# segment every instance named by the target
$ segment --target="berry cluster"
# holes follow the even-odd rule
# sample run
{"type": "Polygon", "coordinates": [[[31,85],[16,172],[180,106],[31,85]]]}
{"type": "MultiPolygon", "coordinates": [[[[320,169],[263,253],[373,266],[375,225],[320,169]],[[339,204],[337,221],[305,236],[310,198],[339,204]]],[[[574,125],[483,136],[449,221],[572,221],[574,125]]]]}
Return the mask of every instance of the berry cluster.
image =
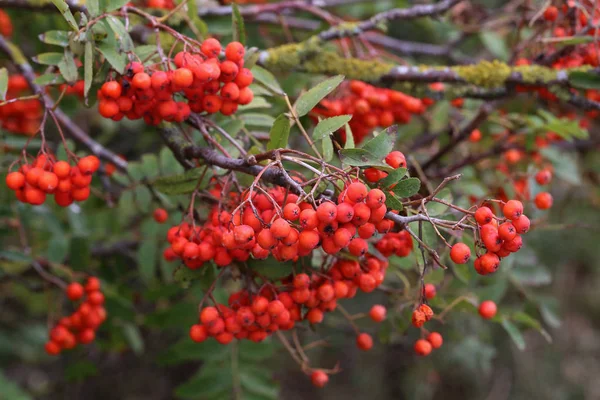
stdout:
{"type": "MultiPolygon", "coordinates": [[[[501,219],[496,216],[490,207],[483,206],[478,208],[475,212],[474,217],[477,222],[482,243],[487,252],[476,259],[474,264],[477,272],[482,275],[486,275],[494,272],[498,269],[501,258],[505,257],[519,250],[522,246],[523,241],[521,235],[527,233],[530,227],[530,221],[528,217],[523,214],[523,205],[520,201],[514,200],[510,200],[504,204],[502,211],[505,218],[501,219]]],[[[469,248],[463,243],[457,243],[453,248],[450,255],[454,262],[461,263],[468,261],[470,254],[469,248]],[[455,255],[451,253],[455,251],[455,255]],[[466,254],[468,251],[468,258],[466,254]]]]}
{"type": "MultiPolygon", "coordinates": [[[[228,306],[220,304],[203,308],[199,315],[200,324],[193,325],[190,330],[190,337],[197,342],[201,342],[212,336],[221,344],[228,344],[234,339],[248,339],[255,342],[260,342],[276,331],[292,329],[296,322],[305,320],[312,324],[319,324],[324,320],[324,313],[336,310],[338,300],[355,297],[358,289],[366,293],[373,292],[383,281],[389,263],[368,255],[360,263],[355,260],[339,259],[325,272],[301,273],[281,279],[281,285],[276,288],[271,284],[264,286],[257,295],[253,295],[246,290],[235,292],[229,297],[228,306]]],[[[356,340],[357,346],[362,350],[368,351],[373,345],[372,337],[365,333],[359,333],[356,340]]],[[[382,316],[376,315],[380,322],[385,316],[385,308],[382,316]]]]}
{"type": "Polygon", "coordinates": [[[443,343],[443,338],[441,334],[437,332],[432,332],[427,335],[426,339],[418,339],[414,345],[414,349],[415,353],[421,356],[426,356],[430,354],[433,349],[437,349],[441,347],[443,343]]]}
{"type": "Polygon", "coordinates": [[[40,154],[31,164],[22,165],[18,171],[10,172],[6,177],[6,186],[14,191],[19,201],[33,205],[40,205],[45,202],[47,194],[54,194],[55,201],[59,206],[67,207],[74,201],[84,201],[89,197],[92,174],[99,168],[100,162],[97,157],[92,155],[81,158],[76,166],[72,166],[66,161],[56,161],[53,155],[40,154]]]}
{"type": "MultiPolygon", "coordinates": [[[[40,101],[36,99],[29,99],[25,100],[20,100],[0,106],[0,126],[9,131],[30,136],[34,135],[40,128],[43,111],[40,101]]],[[[6,97],[7,100],[15,99],[24,95],[28,92],[29,86],[25,78],[21,75],[10,75],[8,82],[8,87],[6,97]]]]}
{"type": "Polygon", "coordinates": [[[129,65],[125,75],[119,80],[105,82],[98,93],[99,102],[98,111],[104,117],[118,121],[125,117],[133,120],[143,118],[148,125],[157,125],[162,121],[181,122],[188,118],[191,112],[212,114],[220,111],[224,115],[230,115],[236,112],[239,105],[249,104],[253,98],[253,93],[249,87],[253,80],[253,76],[250,70],[244,67],[244,59],[245,49],[240,42],[230,42],[223,51],[219,41],[211,38],[202,43],[199,53],[179,52],[172,61],[178,69],[163,71],[153,67],[146,70],[142,64],[134,62],[129,65]]]}
{"type": "Polygon", "coordinates": [[[246,261],[251,255],[257,259],[266,259],[270,254],[280,261],[292,261],[309,254],[320,246],[325,253],[333,255],[345,249],[356,257],[364,256],[368,250],[367,240],[377,233],[386,233],[392,228],[393,222],[384,218],[387,211],[385,194],[379,189],[369,189],[361,182],[353,182],[339,195],[337,204],[325,199],[315,208],[310,202],[298,202],[298,196],[286,192],[280,188],[269,189],[268,194],[254,194],[249,205],[248,193],[243,197],[244,205],[237,207],[232,214],[215,205],[203,227],[191,227],[186,222],[170,228],[167,238],[171,246],[165,250],[164,256],[168,260],[179,258],[191,269],[198,268],[211,259],[220,267],[228,265],[233,261],[246,261]]]}
{"type": "MultiPolygon", "coordinates": [[[[385,158],[385,162],[391,167],[395,169],[402,168],[406,168],[407,164],[405,156],[402,152],[398,151],[391,151],[385,158]]],[[[375,183],[386,177],[388,173],[379,169],[371,167],[364,170],[365,181],[366,180],[371,183],[375,183]]]]}
{"type": "Polygon", "coordinates": [[[46,352],[50,355],[58,355],[63,350],[73,349],[78,344],[89,344],[95,339],[96,331],[106,318],[106,311],[103,306],[105,298],[101,290],[99,278],[93,277],[89,277],[86,282],[85,286],[75,282],[68,285],[66,289],[66,294],[70,301],[80,303],[76,310],[70,316],[61,318],[56,326],[51,329],[49,333],[50,340],[45,345],[46,352]]]}
{"type": "MultiPolygon", "coordinates": [[[[330,117],[347,114],[353,115],[349,123],[356,143],[360,143],[375,127],[388,127],[395,123],[404,124],[408,123],[412,114],[422,114],[425,110],[425,106],[422,100],[405,94],[401,92],[372,86],[361,81],[353,80],[342,88],[335,99],[324,99],[311,111],[314,116],[330,117]]],[[[340,131],[340,135],[345,141],[345,132],[343,127],[340,131]]]]}

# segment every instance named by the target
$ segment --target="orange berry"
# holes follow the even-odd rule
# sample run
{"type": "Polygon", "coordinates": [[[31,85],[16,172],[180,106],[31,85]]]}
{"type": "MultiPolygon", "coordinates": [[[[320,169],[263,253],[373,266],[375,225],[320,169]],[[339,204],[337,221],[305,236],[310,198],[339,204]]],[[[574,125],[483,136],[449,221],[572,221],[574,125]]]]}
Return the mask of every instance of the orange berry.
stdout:
{"type": "Polygon", "coordinates": [[[431,284],[427,283],[429,284],[425,284],[424,289],[425,296],[427,299],[431,299],[435,297],[437,292],[436,289],[435,285],[431,284]]]}
{"type": "Polygon", "coordinates": [[[122,92],[122,88],[120,84],[118,82],[114,81],[108,81],[110,82],[105,82],[102,86],[101,91],[104,96],[108,98],[116,99],[120,97],[122,92]]]}
{"type": "Polygon", "coordinates": [[[226,46],[225,51],[226,58],[231,61],[236,62],[242,61],[244,57],[245,51],[244,47],[241,43],[237,42],[231,42],[226,46]]]}
{"type": "Polygon", "coordinates": [[[386,313],[387,311],[385,307],[381,305],[374,305],[369,312],[369,315],[371,319],[375,322],[382,322],[386,317],[386,313]]]}
{"type": "Polygon", "coordinates": [[[464,264],[468,262],[470,258],[471,253],[470,249],[466,244],[462,243],[457,243],[452,246],[450,253],[450,256],[453,262],[457,264],[464,264]]]}
{"type": "Polygon", "coordinates": [[[443,343],[443,338],[441,334],[437,332],[431,332],[427,337],[427,341],[431,344],[432,348],[436,349],[441,347],[443,343]]]}
{"type": "Polygon", "coordinates": [[[71,167],[69,163],[65,161],[57,161],[53,166],[53,171],[60,180],[68,178],[70,175],[71,167]]]}
{"type": "Polygon", "coordinates": [[[547,192],[541,192],[536,195],[534,201],[537,208],[541,210],[545,210],[551,208],[551,207],[553,203],[553,198],[551,194],[547,192]]]}
{"type": "Polygon", "coordinates": [[[24,187],[26,179],[24,174],[20,172],[10,172],[6,177],[6,186],[12,190],[18,190],[24,187]]]}
{"type": "Polygon", "coordinates": [[[503,209],[503,213],[505,217],[512,220],[516,220],[517,219],[522,215],[523,211],[523,205],[520,201],[516,200],[510,200],[504,205],[503,209]]]}
{"type": "Polygon", "coordinates": [[[212,57],[214,58],[218,57],[221,51],[221,45],[219,41],[213,38],[208,38],[210,39],[207,39],[202,43],[201,48],[202,53],[208,57],[212,57]]]}
{"type": "Polygon", "coordinates": [[[414,349],[415,353],[421,356],[426,356],[430,354],[432,350],[432,346],[430,342],[424,339],[420,339],[415,342],[414,349]]]}
{"type": "Polygon", "coordinates": [[[177,86],[182,88],[186,88],[192,85],[194,78],[193,74],[189,69],[185,68],[179,68],[173,72],[173,78],[172,82],[177,86]]]}

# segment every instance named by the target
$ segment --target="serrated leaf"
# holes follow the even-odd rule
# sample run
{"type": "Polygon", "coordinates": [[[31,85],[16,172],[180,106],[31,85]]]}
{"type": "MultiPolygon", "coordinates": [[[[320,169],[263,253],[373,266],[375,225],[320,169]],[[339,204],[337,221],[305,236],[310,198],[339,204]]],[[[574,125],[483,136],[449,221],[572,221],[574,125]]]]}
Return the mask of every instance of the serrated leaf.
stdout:
{"type": "Polygon", "coordinates": [[[350,166],[356,166],[360,167],[375,166],[387,167],[387,164],[382,163],[380,160],[381,158],[375,156],[369,152],[363,149],[359,148],[352,149],[344,149],[340,151],[340,158],[343,164],[350,166]]]}
{"type": "Polygon", "coordinates": [[[295,107],[296,112],[299,117],[306,115],[324,98],[336,88],[339,86],[344,79],[344,75],[338,75],[325,80],[318,84],[300,96],[296,102],[295,107]]]}
{"type": "Polygon", "coordinates": [[[339,129],[350,121],[353,115],[341,115],[333,117],[324,119],[320,121],[315,128],[312,135],[314,140],[319,140],[323,139],[327,137],[331,134],[339,129]]]}
{"type": "Polygon", "coordinates": [[[7,69],[3,67],[4,68],[0,68],[0,98],[2,101],[6,100],[6,95],[8,87],[8,74],[7,69]]]}
{"type": "Polygon", "coordinates": [[[246,113],[240,115],[240,119],[247,125],[251,126],[264,127],[272,127],[275,121],[273,117],[269,115],[256,113],[246,113]]]}
{"type": "Polygon", "coordinates": [[[85,4],[86,8],[89,13],[91,18],[94,18],[100,15],[100,1],[98,0],[86,0],[85,4]]]}
{"type": "Polygon", "coordinates": [[[392,193],[386,193],[386,202],[385,202],[387,209],[391,211],[391,210],[400,211],[404,208],[401,201],[397,196],[392,193]]]}
{"type": "Polygon", "coordinates": [[[127,59],[126,55],[118,52],[114,44],[107,42],[102,42],[98,47],[99,51],[103,54],[107,61],[112,67],[116,71],[120,74],[124,73],[127,63],[127,59]]]}
{"type": "Polygon", "coordinates": [[[365,143],[361,148],[367,151],[374,156],[378,158],[378,160],[383,160],[390,152],[394,147],[397,137],[397,125],[393,125],[380,132],[377,136],[370,140],[365,143]]]}
{"type": "Polygon", "coordinates": [[[113,16],[109,16],[105,19],[112,30],[115,36],[116,41],[119,43],[120,49],[123,53],[124,52],[134,51],[134,45],[132,40],[130,36],[122,22],[117,18],[113,16]]]}
{"type": "Polygon", "coordinates": [[[572,86],[583,89],[600,89],[600,75],[594,73],[582,71],[574,71],[569,73],[569,81],[572,86]]]}
{"type": "Polygon", "coordinates": [[[270,132],[269,141],[267,145],[267,150],[271,150],[283,148],[287,146],[290,130],[291,125],[289,120],[287,116],[281,113],[275,120],[271,128],[270,132]]]}
{"type": "Polygon", "coordinates": [[[282,89],[274,75],[269,71],[257,65],[254,65],[251,70],[254,80],[259,83],[270,91],[274,94],[281,95],[285,95],[282,89]]]}
{"type": "Polygon", "coordinates": [[[501,324],[505,330],[506,330],[513,342],[519,350],[523,351],[526,346],[525,340],[522,334],[518,328],[511,322],[507,319],[503,319],[501,324]]]}
{"type": "Polygon", "coordinates": [[[52,30],[53,31],[48,31],[38,36],[40,40],[44,43],[63,47],[67,47],[69,44],[69,36],[70,32],[66,31],[52,30]]]}
{"type": "Polygon", "coordinates": [[[37,77],[33,82],[41,86],[54,85],[61,84],[66,82],[62,76],[58,74],[48,73],[49,74],[44,74],[37,77]]]}
{"type": "Polygon", "coordinates": [[[398,182],[396,186],[393,189],[394,194],[401,198],[407,198],[412,196],[418,193],[420,189],[421,183],[418,178],[408,178],[398,182]]]}
{"type": "Polygon", "coordinates": [[[377,182],[378,186],[385,188],[388,188],[393,185],[397,183],[405,176],[407,172],[407,168],[398,168],[394,170],[388,173],[388,174],[389,175],[377,182]]]}
{"type": "Polygon", "coordinates": [[[78,26],[76,21],[67,3],[63,0],[52,0],[52,2],[57,8],[60,12],[69,25],[76,31],[78,30],[78,26]]]}
{"type": "Polygon", "coordinates": [[[160,177],[152,182],[152,186],[157,190],[165,194],[173,195],[176,194],[188,194],[193,192],[196,187],[199,189],[203,189],[207,186],[210,179],[210,174],[204,174],[203,182],[198,182],[202,176],[205,168],[196,168],[185,172],[182,174],[160,177]]]}
{"type": "Polygon", "coordinates": [[[142,46],[138,46],[133,50],[137,57],[145,63],[151,63],[154,57],[150,57],[153,55],[158,55],[157,49],[157,45],[140,45],[142,46]]]}
{"type": "Polygon", "coordinates": [[[323,156],[324,161],[328,162],[332,160],[334,152],[334,149],[332,140],[328,137],[327,137],[322,140],[322,144],[323,156]]]}
{"type": "Polygon", "coordinates": [[[39,64],[55,66],[59,64],[64,58],[64,54],[56,52],[48,52],[46,53],[42,53],[37,55],[32,58],[33,61],[39,64]]]}
{"type": "Polygon", "coordinates": [[[88,94],[92,85],[93,79],[93,43],[89,41],[85,43],[84,66],[84,97],[87,99],[88,94]]]}
{"type": "Polygon", "coordinates": [[[65,79],[69,83],[73,83],[77,81],[78,77],[77,67],[76,66],[73,53],[69,49],[65,49],[63,60],[57,65],[61,74],[65,79]]]}
{"type": "Polygon", "coordinates": [[[234,2],[232,5],[232,22],[233,40],[239,42],[243,45],[247,44],[246,43],[246,37],[244,21],[239,9],[238,5],[234,2]]]}
{"type": "Polygon", "coordinates": [[[349,124],[345,124],[345,128],[346,140],[344,146],[345,149],[353,149],[355,146],[354,138],[353,135],[352,130],[349,124]]]}

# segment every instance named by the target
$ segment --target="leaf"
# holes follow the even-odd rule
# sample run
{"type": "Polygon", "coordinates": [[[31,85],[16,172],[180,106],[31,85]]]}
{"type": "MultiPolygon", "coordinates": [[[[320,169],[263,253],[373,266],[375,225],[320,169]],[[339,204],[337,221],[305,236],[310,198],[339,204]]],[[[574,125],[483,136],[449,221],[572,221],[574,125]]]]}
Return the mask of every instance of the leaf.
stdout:
{"type": "Polygon", "coordinates": [[[503,327],[507,332],[518,349],[522,351],[525,349],[526,345],[524,338],[521,333],[519,329],[511,322],[507,319],[503,319],[501,323],[503,327]]]}
{"type": "Polygon", "coordinates": [[[552,281],[552,275],[549,270],[545,267],[538,264],[532,265],[521,265],[517,268],[512,269],[510,272],[511,277],[517,280],[521,284],[527,286],[542,286],[550,284],[552,281]]]}
{"type": "Polygon", "coordinates": [[[61,75],[52,73],[47,73],[49,74],[44,74],[39,76],[35,78],[34,83],[35,83],[41,86],[55,85],[65,83],[64,79],[61,75]]]}
{"type": "Polygon", "coordinates": [[[70,241],[69,258],[70,265],[72,269],[79,271],[86,271],[89,269],[91,258],[91,254],[89,240],[87,237],[78,236],[74,236],[70,241]]]}
{"type": "Polygon", "coordinates": [[[333,144],[332,140],[328,137],[322,140],[322,144],[323,156],[324,161],[328,162],[332,160],[334,152],[333,144]]]}
{"type": "Polygon", "coordinates": [[[493,31],[486,30],[480,33],[479,36],[484,45],[488,51],[501,60],[505,61],[509,59],[510,54],[503,37],[493,31]]]}
{"type": "Polygon", "coordinates": [[[91,18],[94,18],[100,15],[100,4],[99,0],[86,0],[85,4],[86,8],[89,13],[91,18]]]}
{"type": "Polygon", "coordinates": [[[6,100],[6,95],[8,87],[8,73],[6,68],[2,67],[1,69],[0,67],[0,98],[2,101],[6,100]]]}
{"type": "Polygon", "coordinates": [[[44,43],[63,47],[67,47],[69,44],[69,36],[70,32],[66,31],[52,30],[53,31],[48,31],[38,36],[40,40],[44,43]]]}
{"type": "Polygon", "coordinates": [[[138,266],[139,274],[143,281],[147,283],[151,282],[154,278],[156,270],[157,253],[158,245],[158,225],[153,220],[149,219],[144,222],[141,227],[142,237],[140,246],[138,247],[136,259],[138,266]]]}
{"type": "Polygon", "coordinates": [[[344,79],[344,75],[337,75],[318,84],[300,96],[297,100],[295,106],[296,113],[300,117],[307,114],[324,98],[336,88],[344,79]]]}
{"type": "Polygon", "coordinates": [[[345,150],[346,149],[351,149],[355,147],[355,145],[353,133],[349,124],[346,124],[345,127],[346,141],[344,145],[345,150]]]}
{"type": "Polygon", "coordinates": [[[0,250],[0,259],[19,262],[24,262],[29,263],[33,262],[33,258],[32,257],[22,253],[22,252],[6,250],[0,250]]]}
{"type": "Polygon", "coordinates": [[[108,62],[119,74],[123,74],[125,70],[127,63],[127,58],[125,54],[120,54],[116,49],[114,44],[105,41],[98,45],[98,49],[104,56],[108,62]]]}
{"type": "Polygon", "coordinates": [[[395,144],[397,137],[397,126],[393,125],[382,131],[377,136],[370,140],[365,143],[361,148],[372,154],[380,160],[383,160],[390,152],[393,148],[395,144]]]}
{"type": "Polygon", "coordinates": [[[363,149],[359,148],[355,148],[353,149],[344,149],[340,151],[340,158],[343,164],[351,166],[365,167],[372,166],[389,167],[380,161],[380,158],[375,156],[369,152],[363,149]]]}
{"type": "Polygon", "coordinates": [[[47,53],[41,53],[31,59],[38,64],[55,66],[59,64],[64,58],[64,54],[56,52],[49,52],[47,53]]]}
{"type": "Polygon", "coordinates": [[[271,150],[283,148],[287,147],[290,130],[290,122],[288,118],[285,114],[280,114],[275,120],[271,128],[269,136],[269,141],[267,145],[267,150],[271,150]]]}
{"type": "Polygon", "coordinates": [[[152,182],[152,186],[157,190],[165,194],[173,195],[176,194],[188,194],[193,192],[195,188],[202,189],[206,188],[210,179],[210,174],[204,174],[203,180],[199,184],[199,180],[202,176],[205,168],[194,168],[183,173],[174,175],[160,177],[152,182]]]}
{"type": "Polygon", "coordinates": [[[49,243],[48,242],[47,257],[48,261],[55,263],[60,263],[64,262],[69,250],[68,243],[63,237],[53,236],[49,243]]]}
{"type": "Polygon", "coordinates": [[[552,338],[549,333],[545,330],[539,321],[527,314],[523,312],[517,312],[510,316],[512,320],[520,323],[537,331],[546,339],[548,343],[552,343],[552,338]]]}
{"type": "Polygon", "coordinates": [[[267,259],[261,260],[249,259],[248,264],[249,268],[255,271],[268,278],[276,279],[281,278],[290,274],[293,270],[293,262],[281,262],[277,261],[274,257],[268,257],[267,259]]]}
{"type": "Polygon", "coordinates": [[[384,188],[388,188],[393,185],[397,183],[405,176],[407,172],[407,168],[397,168],[387,174],[389,175],[377,182],[377,185],[384,188]]]}
{"type": "Polygon", "coordinates": [[[252,101],[251,103],[238,107],[238,109],[240,112],[252,109],[267,108],[272,108],[272,105],[263,97],[259,96],[255,96],[252,101]]]}
{"type": "Polygon", "coordinates": [[[388,210],[393,210],[400,211],[404,208],[401,201],[395,194],[391,193],[387,193],[386,196],[386,201],[385,203],[388,210]]]}
{"type": "Polygon", "coordinates": [[[157,45],[142,45],[135,47],[134,52],[144,63],[152,63],[154,58],[153,55],[158,55],[157,49],[157,45]]]}
{"type": "Polygon", "coordinates": [[[76,21],[67,3],[63,0],[52,0],[52,2],[57,8],[60,12],[69,25],[76,31],[78,30],[78,26],[76,21]]]}
{"type": "Polygon", "coordinates": [[[257,65],[254,65],[251,70],[255,81],[261,84],[271,92],[275,94],[283,96],[285,93],[282,89],[277,80],[273,74],[267,70],[257,65]]]}
{"type": "Polygon", "coordinates": [[[93,77],[93,43],[89,41],[85,43],[84,66],[84,97],[87,99],[88,94],[92,85],[93,77]]]}
{"type": "Polygon", "coordinates": [[[2,389],[1,399],[14,400],[33,400],[33,397],[15,383],[13,379],[9,379],[0,371],[0,386],[2,389]]]}
{"type": "Polygon", "coordinates": [[[555,148],[545,148],[540,150],[544,158],[545,158],[552,162],[554,168],[554,172],[557,177],[564,180],[569,183],[576,185],[581,185],[581,173],[579,170],[576,159],[572,156],[555,148]]]}
{"type": "Polygon", "coordinates": [[[125,322],[123,325],[123,333],[131,348],[135,354],[139,355],[143,353],[144,349],[144,341],[141,332],[137,326],[130,322],[125,322]]]}
{"type": "Polygon", "coordinates": [[[568,76],[570,84],[575,87],[582,89],[600,89],[600,75],[594,73],[582,71],[574,71],[570,72],[568,76]]]}
{"type": "Polygon", "coordinates": [[[108,12],[122,8],[125,4],[127,4],[129,0],[103,0],[101,6],[101,10],[104,12],[108,12]]]}
{"type": "Polygon", "coordinates": [[[341,115],[321,120],[317,125],[314,130],[312,135],[314,140],[319,140],[323,139],[339,129],[350,121],[353,115],[341,115]]]}
{"type": "Polygon", "coordinates": [[[58,67],[61,74],[65,79],[69,83],[73,83],[77,81],[78,77],[78,73],[73,54],[70,49],[65,49],[63,60],[59,62],[58,67]]]}
{"type": "Polygon", "coordinates": [[[407,198],[412,196],[418,193],[420,189],[421,183],[418,178],[409,178],[401,181],[397,183],[397,184],[393,189],[394,194],[401,198],[407,198]]]}
{"type": "Polygon", "coordinates": [[[233,40],[239,42],[243,45],[247,44],[246,43],[246,37],[244,21],[239,9],[238,5],[234,2],[232,5],[232,22],[233,40]]]}
{"type": "Polygon", "coordinates": [[[105,19],[113,32],[116,40],[119,44],[120,50],[123,52],[129,52],[134,50],[134,45],[132,40],[130,36],[122,22],[117,18],[113,16],[109,16],[105,19]]]}
{"type": "Polygon", "coordinates": [[[247,125],[261,127],[272,127],[275,121],[275,119],[269,115],[256,113],[247,113],[240,115],[240,119],[247,125]]]}

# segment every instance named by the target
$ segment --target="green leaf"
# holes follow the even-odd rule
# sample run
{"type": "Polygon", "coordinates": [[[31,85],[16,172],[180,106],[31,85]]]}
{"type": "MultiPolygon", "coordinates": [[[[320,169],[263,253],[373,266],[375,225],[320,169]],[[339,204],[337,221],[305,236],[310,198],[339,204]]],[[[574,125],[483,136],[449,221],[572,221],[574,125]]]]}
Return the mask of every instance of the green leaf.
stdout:
{"type": "Polygon", "coordinates": [[[317,125],[314,130],[312,135],[314,140],[319,140],[323,139],[327,137],[331,134],[339,129],[350,121],[353,115],[341,115],[321,120],[317,125]]]}
{"type": "Polygon", "coordinates": [[[199,190],[206,188],[210,180],[211,174],[203,174],[205,168],[194,168],[183,173],[174,175],[160,177],[152,182],[152,186],[157,190],[165,194],[173,195],[178,194],[188,194],[193,192],[197,187],[199,190]],[[198,180],[204,175],[202,182],[198,180]]]}
{"type": "Polygon", "coordinates": [[[384,178],[377,182],[378,186],[385,188],[388,188],[393,185],[397,183],[405,176],[407,172],[407,168],[398,168],[388,173],[388,176],[384,178]]]}
{"type": "Polygon", "coordinates": [[[246,37],[244,21],[239,9],[238,5],[234,2],[232,5],[232,22],[233,40],[239,42],[243,45],[247,44],[246,43],[246,37]]]}
{"type": "Polygon", "coordinates": [[[383,160],[390,152],[394,147],[397,137],[397,126],[393,125],[382,131],[377,136],[370,140],[365,143],[362,148],[370,153],[374,156],[378,158],[378,160],[383,160]]]}
{"type": "Polygon", "coordinates": [[[401,201],[395,194],[391,193],[386,193],[386,201],[385,203],[388,210],[393,210],[400,211],[404,208],[401,201]]]}
{"type": "Polygon", "coordinates": [[[59,62],[58,67],[61,74],[65,79],[69,83],[73,83],[77,81],[78,77],[78,73],[73,54],[70,49],[65,49],[63,60],[59,62]]]}
{"type": "Polygon", "coordinates": [[[574,71],[569,73],[569,81],[572,86],[582,89],[600,89],[600,75],[594,73],[582,71],[574,71]]]}
{"type": "Polygon", "coordinates": [[[100,15],[100,1],[98,0],[86,0],[85,4],[88,12],[89,12],[91,18],[94,18],[100,15]]]}
{"type": "Polygon", "coordinates": [[[113,16],[109,16],[105,19],[112,30],[115,36],[116,41],[119,43],[120,49],[123,52],[129,52],[134,50],[134,45],[132,40],[130,36],[122,22],[117,18],[113,16]]]}
{"type": "Polygon", "coordinates": [[[248,264],[249,268],[255,271],[268,278],[276,279],[281,278],[290,274],[293,270],[293,262],[281,262],[277,261],[274,257],[268,257],[267,259],[261,260],[249,259],[248,264]]]}
{"type": "Polygon", "coordinates": [[[156,58],[152,55],[157,56],[158,54],[156,45],[141,45],[136,47],[135,46],[134,52],[145,64],[152,63],[154,58],[156,58]]]}
{"type": "MultiPolygon", "coordinates": [[[[436,216],[441,215],[447,211],[449,207],[444,204],[432,201],[426,204],[428,212],[430,216],[436,216]]],[[[449,203],[453,203],[453,196],[451,190],[447,188],[443,188],[436,196],[436,198],[443,200],[449,203]]]]}
{"type": "Polygon", "coordinates": [[[41,86],[56,85],[61,84],[66,82],[62,76],[58,74],[50,73],[46,74],[44,74],[39,76],[35,78],[34,83],[35,83],[41,86]]]}
{"type": "Polygon", "coordinates": [[[67,3],[63,0],[52,0],[52,2],[57,8],[60,12],[69,25],[76,31],[79,29],[76,21],[67,3]]]}
{"type": "Polygon", "coordinates": [[[104,56],[108,62],[119,74],[123,74],[125,70],[127,63],[127,59],[126,55],[118,52],[114,44],[106,41],[101,43],[98,47],[99,50],[104,56]]]}
{"type": "Polygon", "coordinates": [[[290,122],[288,118],[285,114],[280,114],[275,120],[271,128],[270,132],[269,141],[267,145],[267,150],[271,150],[283,148],[287,147],[290,130],[290,122]]]}
{"type": "Polygon", "coordinates": [[[2,67],[1,69],[0,67],[0,98],[2,101],[6,100],[6,95],[8,87],[8,73],[6,68],[2,67]]]}
{"type": "Polygon", "coordinates": [[[81,382],[91,377],[98,375],[98,369],[94,363],[87,361],[79,361],[77,362],[68,364],[65,369],[65,377],[67,381],[72,382],[81,382]]]}
{"type": "Polygon", "coordinates": [[[344,79],[344,75],[337,75],[318,84],[300,96],[296,102],[295,107],[296,112],[299,117],[306,115],[324,98],[336,88],[344,79]]]}
{"type": "Polygon", "coordinates": [[[397,184],[393,189],[394,194],[401,198],[407,198],[412,196],[418,193],[420,189],[421,183],[418,178],[407,178],[397,183],[397,184]]]}
{"type": "Polygon", "coordinates": [[[275,121],[275,119],[269,115],[256,113],[246,113],[240,115],[240,119],[245,123],[245,125],[251,126],[264,127],[272,127],[275,121]]]}
{"type": "Polygon", "coordinates": [[[87,98],[89,92],[92,85],[93,77],[93,43],[89,41],[85,43],[84,67],[84,97],[87,98]]]}
{"type": "Polygon", "coordinates": [[[343,164],[351,166],[366,167],[372,166],[389,167],[380,161],[381,158],[376,156],[365,150],[360,148],[354,148],[352,149],[344,149],[340,151],[340,158],[343,164]]]}
{"type": "Polygon", "coordinates": [[[156,270],[157,252],[159,246],[158,237],[159,226],[152,219],[148,219],[141,225],[142,238],[140,246],[138,248],[136,260],[137,259],[139,274],[143,281],[147,283],[152,281],[155,275],[156,270]]]}
{"type": "Polygon", "coordinates": [[[347,149],[351,149],[355,147],[355,144],[353,134],[351,128],[349,124],[345,124],[345,127],[346,141],[343,148],[347,149]]]}
{"type": "Polygon", "coordinates": [[[104,12],[108,12],[122,8],[125,4],[127,4],[129,0],[103,0],[101,4],[101,10],[104,12]]]}
{"type": "Polygon", "coordinates": [[[274,75],[269,71],[257,65],[254,65],[251,70],[255,81],[259,83],[267,89],[274,94],[283,96],[285,93],[282,89],[274,75]]]}
{"type": "Polygon", "coordinates": [[[252,101],[252,102],[246,105],[240,106],[238,109],[240,112],[253,109],[268,108],[272,108],[272,105],[263,97],[259,96],[255,96],[252,101]]]}
{"type": "Polygon", "coordinates": [[[69,247],[68,249],[69,244],[63,237],[53,236],[49,243],[48,242],[47,257],[48,261],[55,263],[63,263],[68,253],[69,247]]]}
{"type": "Polygon", "coordinates": [[[552,343],[552,338],[549,333],[545,330],[539,321],[527,314],[523,312],[517,312],[511,315],[511,319],[537,331],[549,342],[547,343],[552,343]]]}
{"type": "Polygon", "coordinates": [[[52,30],[53,31],[48,31],[38,36],[41,41],[46,44],[55,45],[63,47],[67,47],[69,44],[69,36],[70,32],[66,31],[52,30]]]}
{"type": "Polygon", "coordinates": [[[186,399],[211,398],[218,398],[225,399],[229,397],[230,393],[223,392],[231,392],[232,388],[231,376],[228,376],[229,369],[225,370],[222,366],[216,365],[212,363],[207,363],[201,367],[199,371],[186,382],[182,384],[175,389],[175,395],[180,398],[186,399]]]}
{"type": "Polygon", "coordinates": [[[552,281],[552,275],[548,269],[544,265],[534,264],[532,265],[528,264],[526,265],[521,265],[517,268],[512,269],[510,272],[511,277],[516,280],[521,284],[527,286],[542,286],[550,284],[552,281]]]}
{"type": "Polygon", "coordinates": [[[553,164],[554,168],[554,172],[557,177],[569,183],[576,185],[581,185],[581,173],[579,170],[576,159],[571,155],[557,149],[549,147],[540,150],[543,156],[553,164]]]}
{"type": "Polygon", "coordinates": [[[525,349],[526,345],[525,340],[520,331],[514,324],[507,319],[503,319],[501,323],[503,327],[507,332],[518,349],[522,351],[525,349]]]}
{"type": "Polygon", "coordinates": [[[328,137],[327,137],[322,140],[322,144],[323,156],[324,161],[328,162],[332,160],[334,153],[334,149],[332,140],[328,137]]]}
{"type": "Polygon", "coordinates": [[[22,262],[29,263],[33,262],[33,258],[32,257],[22,253],[22,252],[6,250],[0,250],[0,259],[1,259],[18,262],[22,262]]]}
{"type": "Polygon", "coordinates": [[[510,54],[505,42],[504,37],[493,31],[487,30],[481,32],[479,36],[484,45],[488,51],[501,60],[504,61],[509,60],[510,54]]]}
{"type": "Polygon", "coordinates": [[[141,158],[141,168],[143,172],[145,178],[150,179],[154,179],[159,174],[158,161],[158,157],[154,154],[144,154],[141,158]]]}
{"type": "Polygon", "coordinates": [[[90,266],[91,258],[91,254],[89,241],[88,237],[76,236],[70,240],[69,260],[71,268],[78,271],[88,271],[90,266]]]}
{"type": "Polygon", "coordinates": [[[42,53],[35,56],[31,59],[38,64],[55,66],[59,64],[64,58],[64,54],[56,52],[50,52],[46,53],[42,53]]]}
{"type": "Polygon", "coordinates": [[[0,399],[13,400],[33,400],[33,397],[15,383],[13,379],[9,379],[0,371],[0,387],[2,388],[2,392],[0,395],[0,399]]]}
{"type": "Polygon", "coordinates": [[[130,322],[125,322],[123,325],[123,333],[131,348],[135,354],[139,355],[144,352],[144,341],[141,333],[138,327],[130,322]]]}

